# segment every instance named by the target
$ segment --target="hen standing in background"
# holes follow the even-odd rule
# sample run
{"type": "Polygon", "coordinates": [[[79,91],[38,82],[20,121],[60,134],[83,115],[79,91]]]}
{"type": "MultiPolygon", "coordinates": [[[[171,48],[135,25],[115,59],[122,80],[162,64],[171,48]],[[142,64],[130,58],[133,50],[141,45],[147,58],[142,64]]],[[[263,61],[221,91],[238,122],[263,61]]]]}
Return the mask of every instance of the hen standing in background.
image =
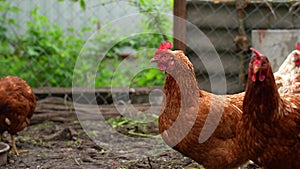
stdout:
{"type": "MultiPolygon", "coordinates": [[[[280,67],[277,72],[274,73],[276,83],[278,90],[280,94],[291,93],[300,93],[300,46],[299,42],[296,46],[296,50],[293,51],[289,54],[280,67]],[[299,80],[295,79],[298,78],[299,80]]],[[[233,104],[237,106],[238,108],[242,109],[243,100],[244,98],[245,92],[241,92],[241,93],[230,95],[226,95],[227,99],[233,104]]]]}
{"type": "Polygon", "coordinates": [[[291,85],[287,87],[286,87],[285,91],[287,91],[284,93],[288,93],[299,94],[300,92],[300,71],[294,78],[291,85]]]}
{"type": "Polygon", "coordinates": [[[226,99],[216,95],[200,90],[197,83],[194,69],[192,64],[182,51],[170,51],[171,43],[166,42],[162,44],[151,61],[158,63],[158,68],[162,71],[166,71],[166,79],[164,89],[165,96],[163,101],[161,113],[158,120],[159,130],[165,142],[174,149],[196,161],[207,169],[225,169],[238,167],[246,163],[248,159],[240,149],[237,141],[236,128],[237,124],[240,119],[242,114],[241,110],[231,103],[226,99]],[[200,143],[200,133],[205,123],[212,128],[217,125],[216,129],[206,141],[200,143]],[[213,120],[206,121],[209,113],[213,120]],[[218,124],[218,118],[221,118],[218,124]]]}
{"type": "Polygon", "coordinates": [[[6,131],[11,135],[12,149],[19,156],[19,152],[16,147],[14,136],[16,133],[22,130],[29,125],[30,121],[35,109],[36,105],[36,98],[32,90],[28,84],[22,79],[18,77],[12,76],[7,76],[0,79],[0,140],[3,133],[6,131]]]}
{"type": "Polygon", "coordinates": [[[300,168],[300,100],[300,96],[295,94],[287,94],[280,96],[276,86],[275,80],[272,69],[267,57],[252,49],[255,54],[251,59],[249,66],[248,80],[245,97],[243,103],[243,113],[242,118],[238,126],[238,135],[240,146],[243,150],[243,151],[248,153],[249,158],[257,164],[265,169],[293,169],[300,168]]]}
{"type": "Polygon", "coordinates": [[[282,94],[286,93],[290,93],[289,88],[290,84],[291,86],[294,79],[300,71],[300,44],[298,43],[297,42],[296,49],[289,54],[276,73],[274,73],[275,78],[279,93],[282,94]]]}

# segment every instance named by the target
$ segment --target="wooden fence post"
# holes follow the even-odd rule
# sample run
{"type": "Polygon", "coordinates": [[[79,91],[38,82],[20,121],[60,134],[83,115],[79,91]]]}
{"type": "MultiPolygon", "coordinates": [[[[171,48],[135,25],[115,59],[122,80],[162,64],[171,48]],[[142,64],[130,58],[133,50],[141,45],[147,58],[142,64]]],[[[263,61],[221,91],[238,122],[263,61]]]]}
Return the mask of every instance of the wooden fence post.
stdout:
{"type": "Polygon", "coordinates": [[[185,43],[186,39],[186,23],[181,20],[176,19],[176,17],[179,17],[185,20],[186,18],[186,0],[174,0],[174,6],[173,10],[174,18],[173,29],[174,37],[177,37],[175,38],[173,39],[174,43],[174,49],[178,49],[181,50],[186,51],[186,47],[185,43]],[[179,39],[183,40],[182,41],[178,40],[179,39]]]}

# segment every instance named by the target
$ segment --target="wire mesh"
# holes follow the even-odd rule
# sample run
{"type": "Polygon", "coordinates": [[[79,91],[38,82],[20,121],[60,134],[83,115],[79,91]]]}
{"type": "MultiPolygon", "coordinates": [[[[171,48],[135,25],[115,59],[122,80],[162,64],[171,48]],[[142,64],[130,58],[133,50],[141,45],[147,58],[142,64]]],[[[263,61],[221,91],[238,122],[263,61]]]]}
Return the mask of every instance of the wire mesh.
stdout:
{"type": "MultiPolygon", "coordinates": [[[[58,43],[74,46],[74,50],[66,52],[63,49],[53,54],[53,51],[57,50],[55,45],[51,44],[44,44],[47,50],[41,52],[48,57],[43,57],[38,56],[19,59],[6,59],[12,56],[0,56],[6,60],[1,59],[1,63],[0,73],[3,75],[11,74],[12,70],[17,76],[16,72],[22,75],[34,88],[45,87],[71,87],[73,70],[76,57],[79,53],[78,47],[84,45],[84,42],[96,31],[110,22],[123,16],[140,12],[137,6],[133,6],[131,1],[126,1],[104,0],[106,1],[92,0],[86,1],[86,10],[82,9],[79,4],[74,1],[60,1],[19,0],[15,1],[10,1],[11,5],[19,8],[21,12],[15,13],[11,13],[8,17],[13,18],[19,26],[8,30],[12,35],[16,34],[21,37],[25,35],[28,30],[28,21],[37,25],[41,30],[48,26],[58,25],[61,28],[57,28],[53,31],[49,30],[48,33],[64,32],[60,34],[67,34],[69,38],[63,37],[57,37],[58,43]],[[49,20],[49,25],[44,25],[41,19],[33,23],[34,17],[32,11],[37,8],[38,14],[46,16],[49,20]],[[71,54],[74,57],[64,57],[71,54]],[[75,40],[71,38],[79,37],[75,40]],[[23,65],[18,67],[15,65],[23,65]]],[[[247,66],[249,59],[249,47],[253,46],[251,36],[252,30],[261,29],[299,29],[300,25],[300,16],[299,7],[297,1],[256,1],[244,0],[212,1],[188,0],[186,8],[187,20],[197,26],[209,39],[217,50],[223,65],[226,77],[228,93],[235,93],[243,90],[245,86],[245,81],[247,74],[247,66]]],[[[201,88],[206,90],[211,91],[211,78],[220,78],[220,70],[213,65],[203,65],[194,52],[188,49],[187,53],[194,65],[197,77],[201,88]],[[212,69],[213,74],[209,77],[207,69],[212,69]]],[[[49,38],[46,30],[44,35],[34,36],[32,44],[33,48],[43,38],[49,38]]],[[[194,36],[187,27],[187,41],[192,41],[194,36]]],[[[136,18],[129,24],[138,24],[141,20],[136,18]]],[[[22,50],[18,52],[30,52],[34,55],[34,50],[30,49],[22,50]]],[[[289,48],[293,49],[294,45],[289,48]]]]}
{"type": "MultiPolygon", "coordinates": [[[[209,39],[216,49],[219,55],[223,65],[226,77],[228,93],[236,93],[244,90],[247,73],[247,67],[251,54],[250,47],[254,45],[252,39],[252,30],[258,30],[265,29],[269,30],[278,29],[280,30],[285,29],[300,29],[300,23],[299,25],[300,18],[299,7],[297,1],[252,1],[248,0],[226,1],[207,1],[191,0],[187,2],[187,20],[196,25],[209,39]]],[[[204,65],[214,73],[208,77],[208,71],[194,53],[188,49],[187,52],[195,66],[197,77],[201,88],[206,90],[211,91],[210,78],[219,78],[222,69],[217,68],[212,61],[212,65],[204,65]]],[[[289,49],[290,51],[294,49],[296,43],[298,39],[296,36],[291,42],[289,49]]],[[[193,41],[193,35],[187,28],[187,41],[193,41]]],[[[286,57],[286,55],[277,57],[286,57]]]]}

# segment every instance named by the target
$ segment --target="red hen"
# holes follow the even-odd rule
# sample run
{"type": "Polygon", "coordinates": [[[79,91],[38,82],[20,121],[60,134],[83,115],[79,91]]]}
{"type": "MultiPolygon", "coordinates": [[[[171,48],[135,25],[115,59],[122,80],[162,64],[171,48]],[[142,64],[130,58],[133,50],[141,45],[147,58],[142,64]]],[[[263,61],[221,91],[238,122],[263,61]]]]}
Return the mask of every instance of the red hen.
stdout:
{"type": "Polygon", "coordinates": [[[253,55],[249,64],[249,74],[244,101],[243,102],[243,113],[242,118],[238,125],[238,137],[240,146],[250,159],[260,166],[265,169],[293,169],[300,168],[300,99],[300,95],[292,94],[286,94],[282,96],[278,92],[271,66],[267,57],[253,49],[254,55],[253,55]]]}
{"type": "Polygon", "coordinates": [[[159,130],[164,140],[169,146],[192,159],[201,164],[207,169],[226,169],[240,166],[247,162],[247,158],[240,149],[237,140],[236,130],[237,124],[241,117],[242,113],[238,106],[231,104],[235,99],[243,96],[243,94],[237,95],[229,99],[225,97],[219,96],[213,94],[199,89],[195,74],[194,69],[192,64],[182,51],[169,51],[170,45],[163,45],[158,50],[155,55],[151,60],[157,62],[159,70],[166,72],[166,79],[164,89],[165,96],[163,102],[161,113],[158,120],[159,130]],[[209,138],[203,140],[203,137],[209,138]]]}
{"type": "Polygon", "coordinates": [[[0,139],[2,135],[6,130],[11,136],[12,146],[12,150],[18,155],[19,153],[16,147],[14,136],[16,133],[22,130],[29,125],[30,121],[35,109],[36,105],[36,98],[32,90],[24,80],[20,78],[13,76],[7,76],[0,79],[0,139]]]}

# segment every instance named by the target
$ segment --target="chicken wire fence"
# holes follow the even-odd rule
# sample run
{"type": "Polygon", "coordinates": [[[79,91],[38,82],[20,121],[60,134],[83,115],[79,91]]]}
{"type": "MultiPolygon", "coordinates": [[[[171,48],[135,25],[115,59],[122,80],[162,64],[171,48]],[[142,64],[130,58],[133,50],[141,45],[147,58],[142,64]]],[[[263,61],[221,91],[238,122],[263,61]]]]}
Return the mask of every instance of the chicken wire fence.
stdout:
{"type": "MultiPolygon", "coordinates": [[[[300,41],[299,37],[300,33],[297,29],[300,29],[300,14],[298,1],[287,1],[282,0],[274,1],[269,0],[265,1],[240,0],[234,1],[230,0],[222,1],[208,1],[190,0],[186,2],[186,14],[187,20],[197,26],[209,39],[217,51],[222,62],[224,69],[218,68],[215,64],[213,56],[211,65],[203,65],[191,50],[187,49],[187,52],[195,66],[196,72],[201,88],[211,91],[211,86],[210,81],[215,78],[219,80],[221,71],[225,71],[227,87],[227,93],[235,93],[244,90],[247,74],[247,67],[251,54],[250,47],[254,47],[269,57],[273,66],[273,70],[276,71],[285,58],[291,51],[295,49],[296,43],[300,41]],[[208,78],[207,71],[213,72],[208,78]]],[[[196,41],[193,32],[189,32],[190,28],[187,26],[187,42],[191,42],[196,41]]],[[[205,48],[206,43],[202,43],[198,46],[205,48]]]]}
{"type": "MultiPolygon", "coordinates": [[[[4,25],[0,27],[1,46],[0,57],[0,77],[7,75],[16,75],[22,77],[34,88],[39,99],[49,96],[56,96],[68,98],[70,99],[73,76],[85,76],[81,79],[95,79],[95,75],[92,74],[94,70],[89,71],[86,69],[97,69],[97,76],[101,73],[106,76],[98,81],[101,87],[110,86],[110,80],[114,73],[114,68],[120,66],[112,61],[105,62],[105,66],[96,63],[107,53],[106,60],[115,60],[115,57],[121,58],[126,57],[137,48],[139,48],[140,41],[146,42],[152,40],[150,36],[149,39],[124,37],[122,33],[132,32],[132,37],[136,33],[153,32],[157,29],[167,30],[172,33],[172,20],[168,19],[162,25],[169,23],[166,27],[151,28],[151,25],[155,25],[161,22],[157,16],[158,11],[159,12],[172,14],[172,6],[170,2],[160,1],[150,1],[146,3],[140,0],[82,0],[78,1],[74,0],[58,0],[50,1],[28,0],[20,0],[12,1],[4,0],[0,2],[0,14],[4,17],[1,21],[4,25]],[[92,57],[94,57],[94,63],[87,68],[83,67],[84,74],[75,69],[75,64],[78,63],[78,58],[86,44],[95,40],[95,44],[90,52],[92,57]],[[110,25],[120,22],[123,22],[126,21],[121,27],[114,27],[110,25]],[[154,18],[147,21],[147,17],[153,17],[154,18]],[[107,32],[98,33],[103,30],[107,32]],[[151,12],[154,14],[146,15],[151,12]]],[[[112,102],[111,99],[110,90],[106,90],[95,95],[97,102],[108,104],[112,102]]],[[[84,95],[78,100],[84,100],[81,102],[94,103],[95,101],[89,99],[92,92],[90,89],[88,96],[84,95]]],[[[90,83],[85,88],[94,87],[90,83]]],[[[148,64],[150,58],[146,58],[148,64]]],[[[163,36],[159,35],[157,36],[163,38],[163,36]]],[[[87,82],[82,80],[83,83],[87,82]]]]}
{"type": "MultiPolygon", "coordinates": [[[[25,59],[15,58],[7,59],[11,56],[0,56],[5,60],[1,60],[1,68],[0,73],[3,75],[12,74],[16,74],[27,80],[34,88],[47,87],[71,87],[74,67],[79,50],[93,33],[117,19],[140,12],[137,6],[132,5],[132,1],[101,0],[93,0],[85,1],[85,11],[80,5],[79,1],[58,1],[19,0],[15,1],[10,1],[11,5],[17,7],[21,10],[16,13],[10,13],[8,16],[14,20],[18,25],[18,29],[14,28],[8,30],[11,34],[24,35],[29,28],[36,28],[42,32],[35,32],[31,30],[32,40],[30,48],[18,52],[26,52],[31,56],[25,59]],[[35,52],[39,50],[34,47],[42,45],[46,46],[41,52],[48,57],[42,58],[35,52]],[[59,47],[68,47],[73,46],[74,50],[67,51],[57,48],[57,39],[63,44],[59,47]],[[51,27],[51,29],[43,32],[44,27],[51,27]],[[58,37],[52,38],[52,34],[57,34],[58,37]],[[48,20],[40,16],[40,15],[47,16],[48,20]],[[50,44],[46,44],[52,41],[56,45],[50,44]],[[57,24],[60,28],[52,26],[57,24]],[[72,55],[72,57],[65,57],[68,55],[72,55]],[[46,39],[49,41],[42,41],[46,39]]],[[[206,90],[211,91],[211,79],[216,78],[220,78],[220,71],[224,71],[226,76],[227,90],[228,93],[235,93],[243,90],[247,74],[247,66],[250,56],[249,51],[249,47],[253,46],[260,49],[259,43],[261,39],[265,37],[265,32],[257,32],[260,36],[254,41],[253,30],[297,30],[300,26],[300,13],[297,1],[266,1],[236,0],[217,1],[187,0],[185,6],[179,6],[186,12],[186,20],[199,28],[208,38],[215,48],[219,55],[224,69],[220,69],[214,65],[214,60],[212,59],[211,65],[204,65],[195,53],[188,48],[186,52],[194,65],[198,81],[201,88],[206,90]],[[208,68],[213,74],[208,75],[208,68]]],[[[295,43],[299,41],[298,36],[292,36],[286,39],[280,39],[276,48],[285,48],[284,53],[277,57],[285,57],[290,51],[294,49],[295,43]],[[281,45],[286,43],[290,45],[281,45]]],[[[186,38],[187,42],[194,40],[193,32],[189,32],[189,27],[186,28],[186,38]]],[[[133,18],[129,21],[130,25],[136,25],[140,23],[140,18],[133,18]]],[[[101,102],[110,103],[111,97],[99,97],[105,99],[101,102]]],[[[53,95],[52,91],[48,90],[48,95],[53,95]]],[[[110,39],[112,36],[108,34],[105,38],[110,39]]],[[[273,46],[275,41],[269,40],[272,44],[273,46]]],[[[262,49],[262,52],[268,52],[268,50],[262,49]]],[[[199,47],[206,44],[199,43],[199,47]]],[[[160,10],[165,6],[159,6],[160,10]]],[[[42,91],[47,93],[47,89],[42,91]]]]}

